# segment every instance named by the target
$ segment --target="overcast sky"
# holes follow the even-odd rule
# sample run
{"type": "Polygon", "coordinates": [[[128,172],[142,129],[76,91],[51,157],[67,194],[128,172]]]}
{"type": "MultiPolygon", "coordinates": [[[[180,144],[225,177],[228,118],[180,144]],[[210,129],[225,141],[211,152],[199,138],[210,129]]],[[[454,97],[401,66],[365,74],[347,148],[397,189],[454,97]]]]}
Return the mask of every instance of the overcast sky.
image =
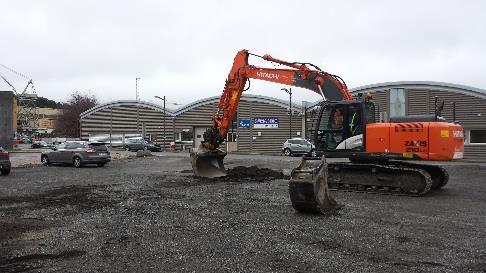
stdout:
{"type": "MultiPolygon", "coordinates": [[[[404,1],[265,1],[261,0],[231,1],[101,1],[20,1],[1,0],[0,33],[0,62],[32,78],[39,95],[56,100],[65,100],[75,90],[94,93],[102,102],[135,98],[135,78],[140,76],[139,87],[141,100],[156,102],[154,95],[167,96],[167,101],[185,104],[201,98],[220,95],[235,54],[242,48],[261,55],[268,53],[275,57],[290,61],[312,62],[327,71],[341,76],[350,88],[380,82],[414,80],[437,81],[461,84],[486,89],[486,1],[404,1]]],[[[284,85],[263,83],[253,80],[249,93],[288,99],[288,95],[279,89],[284,85]]],[[[315,93],[295,88],[294,101],[314,101],[318,99],[315,93]]],[[[0,73],[8,78],[19,90],[27,83],[24,79],[0,67],[0,73]]],[[[250,62],[262,66],[266,63],[251,58],[250,62]]],[[[11,89],[1,81],[0,90],[11,89]]]]}

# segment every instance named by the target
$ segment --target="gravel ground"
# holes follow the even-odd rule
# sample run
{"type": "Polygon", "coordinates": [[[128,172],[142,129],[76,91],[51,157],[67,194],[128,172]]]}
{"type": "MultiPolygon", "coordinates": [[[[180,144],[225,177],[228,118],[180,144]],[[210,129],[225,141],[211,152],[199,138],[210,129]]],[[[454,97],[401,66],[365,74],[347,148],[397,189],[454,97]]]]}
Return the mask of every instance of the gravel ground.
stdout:
{"type": "MultiPolygon", "coordinates": [[[[486,272],[486,166],[469,164],[446,164],[452,178],[446,188],[420,198],[344,192],[331,193],[345,207],[332,216],[305,215],[294,211],[288,198],[288,180],[199,180],[193,177],[187,154],[161,154],[157,157],[125,159],[111,162],[105,168],[87,167],[83,168],[31,166],[13,169],[11,175],[0,178],[0,272],[486,272]]],[[[230,155],[225,161],[228,168],[254,165],[288,173],[300,159],[268,156],[230,155]]]]}

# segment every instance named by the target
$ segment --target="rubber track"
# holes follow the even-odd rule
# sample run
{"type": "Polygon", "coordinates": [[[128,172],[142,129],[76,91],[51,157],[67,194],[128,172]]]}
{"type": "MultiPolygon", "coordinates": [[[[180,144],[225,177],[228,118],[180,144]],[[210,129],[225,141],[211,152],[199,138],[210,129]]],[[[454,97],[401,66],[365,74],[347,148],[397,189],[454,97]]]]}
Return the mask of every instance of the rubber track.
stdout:
{"type": "Polygon", "coordinates": [[[396,161],[391,161],[393,164],[393,166],[402,166],[406,167],[422,169],[430,174],[433,182],[432,189],[432,190],[439,189],[443,187],[448,183],[449,179],[449,175],[446,169],[441,166],[424,164],[420,164],[412,162],[396,161]],[[435,180],[438,179],[437,183],[435,180]]]}
{"type": "Polygon", "coordinates": [[[342,190],[355,192],[374,193],[378,194],[412,196],[420,196],[425,194],[431,190],[432,186],[432,178],[428,172],[420,168],[414,168],[406,166],[386,165],[378,164],[346,163],[329,163],[328,167],[329,173],[329,178],[328,182],[330,190],[342,190]],[[372,173],[372,169],[378,170],[381,175],[388,175],[382,171],[385,170],[392,174],[391,176],[398,174],[406,175],[406,173],[411,174],[420,175],[422,179],[421,179],[425,184],[420,192],[404,192],[403,190],[396,187],[379,185],[379,182],[375,186],[359,184],[360,183],[351,183],[358,180],[335,183],[332,178],[336,168],[338,168],[340,172],[346,172],[346,169],[351,170],[349,169],[368,170],[366,173],[360,173],[360,179],[367,173],[371,174],[368,181],[375,179],[371,176],[377,176],[378,173],[372,173]]]}

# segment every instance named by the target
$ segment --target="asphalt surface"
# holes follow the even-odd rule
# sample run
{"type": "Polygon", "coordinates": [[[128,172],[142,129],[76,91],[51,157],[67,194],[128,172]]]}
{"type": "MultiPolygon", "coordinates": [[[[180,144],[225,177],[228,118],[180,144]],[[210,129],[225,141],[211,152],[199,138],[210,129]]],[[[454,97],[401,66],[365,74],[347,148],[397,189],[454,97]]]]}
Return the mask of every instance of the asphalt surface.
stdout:
{"type": "MultiPolygon", "coordinates": [[[[446,168],[450,173],[450,181],[446,188],[423,197],[392,196],[335,191],[331,193],[344,207],[337,213],[330,216],[300,214],[294,211],[289,200],[287,180],[244,179],[210,181],[193,178],[187,154],[163,154],[157,157],[113,161],[103,168],[89,167],[78,169],[61,166],[50,167],[32,166],[13,169],[11,175],[0,177],[0,272],[486,272],[486,169],[484,165],[462,164],[447,164],[446,168]]],[[[268,156],[231,155],[226,160],[227,167],[258,165],[288,174],[300,159],[268,156]]]]}

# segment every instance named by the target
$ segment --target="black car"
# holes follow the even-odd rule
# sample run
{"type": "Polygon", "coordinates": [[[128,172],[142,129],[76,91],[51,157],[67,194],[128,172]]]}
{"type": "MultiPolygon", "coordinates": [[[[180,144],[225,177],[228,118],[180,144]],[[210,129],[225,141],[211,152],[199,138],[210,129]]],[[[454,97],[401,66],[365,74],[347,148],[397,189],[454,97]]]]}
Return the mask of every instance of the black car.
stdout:
{"type": "Polygon", "coordinates": [[[161,148],[160,147],[146,141],[147,140],[139,139],[127,139],[127,142],[124,147],[126,151],[128,151],[149,150],[153,152],[160,152],[161,148]]]}
{"type": "Polygon", "coordinates": [[[0,171],[2,175],[7,175],[10,173],[11,169],[11,164],[10,160],[9,153],[1,147],[0,148],[0,171]]]}
{"type": "Polygon", "coordinates": [[[55,146],[53,145],[47,144],[45,141],[34,141],[36,142],[32,143],[31,148],[51,148],[55,146]]]}

